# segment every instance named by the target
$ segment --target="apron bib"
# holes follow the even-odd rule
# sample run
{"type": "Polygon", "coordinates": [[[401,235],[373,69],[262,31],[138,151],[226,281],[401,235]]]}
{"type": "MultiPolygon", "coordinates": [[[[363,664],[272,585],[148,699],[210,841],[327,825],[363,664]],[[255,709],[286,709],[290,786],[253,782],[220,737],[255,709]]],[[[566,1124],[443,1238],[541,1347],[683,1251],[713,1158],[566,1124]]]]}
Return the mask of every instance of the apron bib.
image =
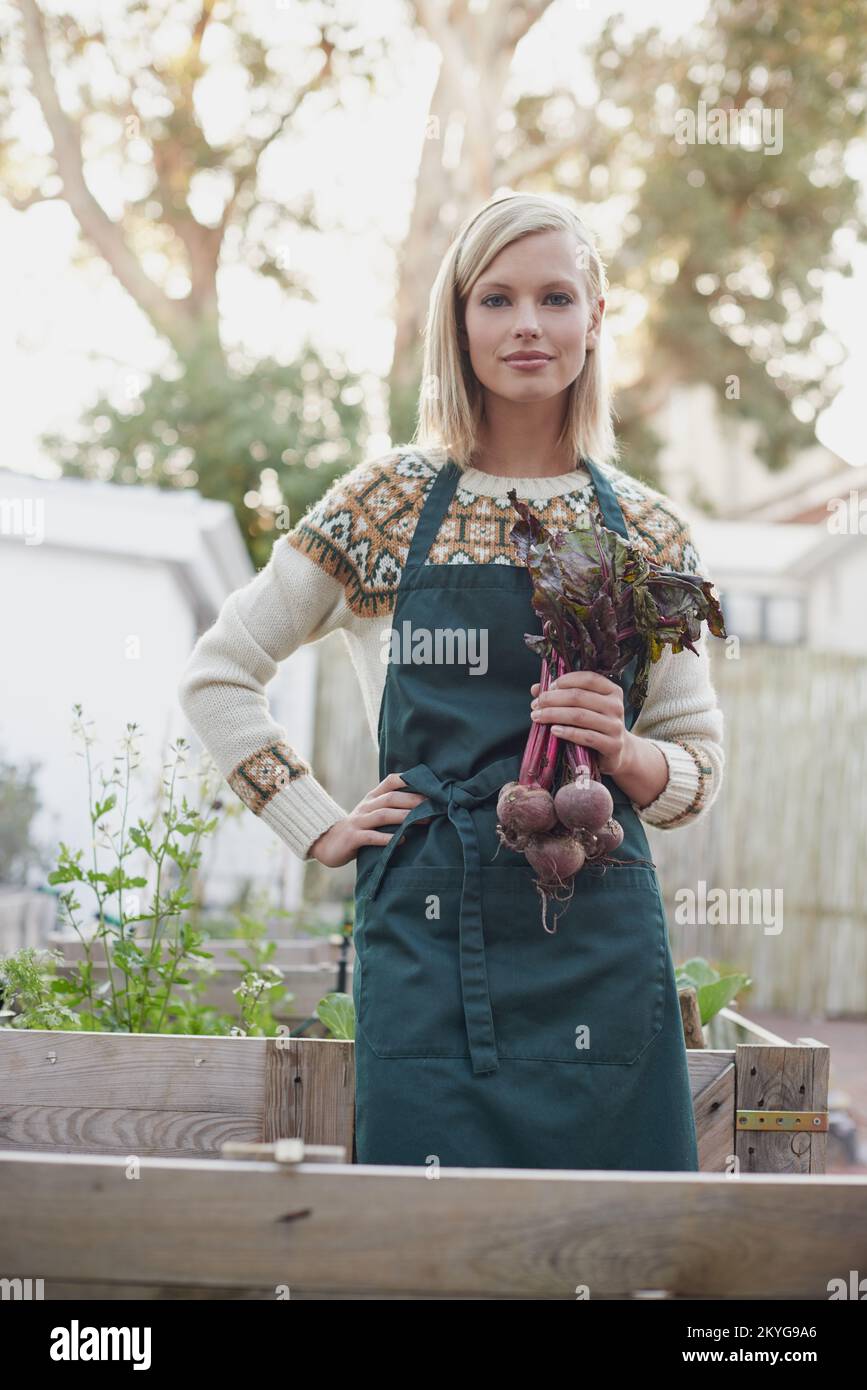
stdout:
{"type": "MultiPolygon", "coordinates": [[[[355,1005],[356,1160],[365,1164],[697,1171],[698,1157],[686,1052],[662,897],[653,863],[603,866],[587,863],[575,877],[571,903],[548,905],[555,934],[544,931],[532,867],[496,837],[496,801],[503,783],[516,779],[530,727],[530,685],[539,679],[540,660],[524,643],[524,634],[542,631],[526,566],[425,563],[460,479],[460,468],[449,458],[428,493],[401,578],[392,619],[392,645],[379,716],[379,776],[395,772],[426,800],[410,811],[385,846],[361,846],[356,859],[353,996],[355,1005]]],[[[625,835],[617,858],[651,860],[644,827],[628,798],[610,777],[603,777],[625,835]]],[[[601,470],[585,458],[606,526],[629,538],[617,497],[601,470]]],[[[625,692],[634,678],[635,660],[619,678],[625,692]]],[[[508,532],[518,515],[511,508],[499,522],[508,532]]],[[[626,724],[631,729],[639,712],[627,707],[626,724]]]]}

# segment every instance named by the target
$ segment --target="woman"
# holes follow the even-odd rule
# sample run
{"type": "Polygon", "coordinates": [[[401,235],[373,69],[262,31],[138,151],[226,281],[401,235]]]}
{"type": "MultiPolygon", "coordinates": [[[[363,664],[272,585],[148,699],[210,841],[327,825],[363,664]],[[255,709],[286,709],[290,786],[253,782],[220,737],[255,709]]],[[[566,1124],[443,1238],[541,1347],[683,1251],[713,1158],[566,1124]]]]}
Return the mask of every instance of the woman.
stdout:
{"type": "Polygon", "coordinates": [[[412,444],[359,466],[340,479],[275,548],[266,570],[227,601],[215,625],[196,645],[179,689],[184,710],[235,791],[299,855],[332,867],[356,860],[356,1153],[360,1163],[586,1169],[696,1170],[698,1159],[684,1043],[663,905],[642,822],[671,829],[704,815],[719,790],[723,771],[722,718],[711,683],[704,635],[698,653],[666,651],[652,669],[641,713],[624,707],[624,684],[587,672],[569,673],[538,698],[538,664],[523,636],[540,630],[527,569],[517,562],[508,534],[517,515],[507,495],[513,487],[548,526],[571,528],[593,518],[630,538],[671,569],[701,571],[687,528],[665,497],[617,469],[602,351],[605,272],[590,235],[566,202],[516,193],[491,201],[466,222],[444,258],[431,294],[419,425],[412,444]],[[552,725],[560,736],[593,748],[625,835],[616,866],[576,874],[574,893],[553,934],[543,932],[531,867],[496,837],[496,792],[516,775],[532,718],[552,725]],[[378,748],[380,781],[349,814],[329,796],[268,714],[263,688],[292,649],[340,628],[346,633],[378,748]]]}

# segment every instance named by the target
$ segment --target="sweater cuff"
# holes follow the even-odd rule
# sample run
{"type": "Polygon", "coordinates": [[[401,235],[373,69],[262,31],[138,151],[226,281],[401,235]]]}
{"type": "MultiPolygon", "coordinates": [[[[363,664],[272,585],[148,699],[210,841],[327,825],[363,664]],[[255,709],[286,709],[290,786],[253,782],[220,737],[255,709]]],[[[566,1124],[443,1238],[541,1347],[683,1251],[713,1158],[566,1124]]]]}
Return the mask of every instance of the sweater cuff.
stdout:
{"type": "Polygon", "coordinates": [[[280,837],[299,858],[306,859],[312,843],[330,827],[349,814],[327,792],[314,776],[309,764],[286,741],[278,740],[246,756],[225,779],[242,801],[280,837]]]}
{"type": "Polygon", "coordinates": [[[317,838],[337,822],[346,818],[349,813],[335,801],[311,773],[294,778],[268,802],[261,812],[261,818],[289,847],[301,859],[308,858],[310,848],[317,838]]]}
{"type": "Polygon", "coordinates": [[[651,740],[662,751],[667,761],[669,772],[668,782],[656,799],[643,808],[632,801],[632,807],[643,821],[658,828],[671,828],[688,818],[697,800],[701,783],[701,771],[693,754],[681,743],[656,739],[651,740]]]}

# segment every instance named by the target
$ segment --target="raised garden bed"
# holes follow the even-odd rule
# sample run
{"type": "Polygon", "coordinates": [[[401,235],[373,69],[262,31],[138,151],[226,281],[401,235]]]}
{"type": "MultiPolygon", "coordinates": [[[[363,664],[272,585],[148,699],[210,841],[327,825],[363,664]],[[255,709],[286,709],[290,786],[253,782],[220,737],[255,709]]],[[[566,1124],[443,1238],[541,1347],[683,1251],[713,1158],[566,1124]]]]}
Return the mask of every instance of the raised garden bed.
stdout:
{"type": "MultiPolygon", "coordinates": [[[[309,1144],[340,1145],[351,1163],[354,1114],[354,1043],[324,1038],[235,1038],[0,1029],[0,1149],[218,1158],[226,1141],[266,1142],[297,1137],[309,1144]]],[[[688,1058],[702,1172],[730,1172],[735,1156],[741,1172],[821,1173],[825,1171],[829,1050],[822,1042],[802,1038],[793,1044],[763,1040],[726,1049],[689,1049],[688,1058]],[[777,1115],[780,1110],[805,1117],[795,1130],[777,1115]]]]}
{"type": "MultiPolygon", "coordinates": [[[[0,1152],[0,1263],[6,1273],[40,1274],[46,1299],[412,1299],[690,1299],[821,1300],[867,1263],[867,1178],[754,1175],[623,1173],[442,1169],[434,1182],[426,1170],[321,1163],[142,1158],[131,1182],[126,1158],[0,1152]]],[[[814,1319],[787,1314],[772,1321],[798,1325],[814,1319]]]]}

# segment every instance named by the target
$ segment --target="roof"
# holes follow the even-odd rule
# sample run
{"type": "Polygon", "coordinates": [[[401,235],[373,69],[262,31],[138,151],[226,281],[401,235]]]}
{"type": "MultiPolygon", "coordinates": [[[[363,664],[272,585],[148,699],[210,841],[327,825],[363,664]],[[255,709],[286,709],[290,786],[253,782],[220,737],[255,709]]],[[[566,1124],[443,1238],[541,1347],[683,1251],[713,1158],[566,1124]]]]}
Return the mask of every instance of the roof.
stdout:
{"type": "Polygon", "coordinates": [[[0,468],[0,506],[18,501],[24,521],[0,527],[0,542],[36,547],[27,537],[39,534],[39,545],[151,564],[163,564],[173,571],[194,608],[200,625],[213,620],[227,594],[249,581],[255,572],[232,507],[228,502],[204,498],[194,489],[163,490],[152,485],[128,485],[66,477],[51,479],[0,468]]]}
{"type": "Polygon", "coordinates": [[[801,578],[814,571],[849,558],[855,546],[863,548],[864,537],[858,534],[833,534],[825,524],[792,524],[758,521],[731,521],[698,517],[691,522],[691,532],[700,556],[714,582],[723,583],[728,577],[755,576],[801,578]]]}

